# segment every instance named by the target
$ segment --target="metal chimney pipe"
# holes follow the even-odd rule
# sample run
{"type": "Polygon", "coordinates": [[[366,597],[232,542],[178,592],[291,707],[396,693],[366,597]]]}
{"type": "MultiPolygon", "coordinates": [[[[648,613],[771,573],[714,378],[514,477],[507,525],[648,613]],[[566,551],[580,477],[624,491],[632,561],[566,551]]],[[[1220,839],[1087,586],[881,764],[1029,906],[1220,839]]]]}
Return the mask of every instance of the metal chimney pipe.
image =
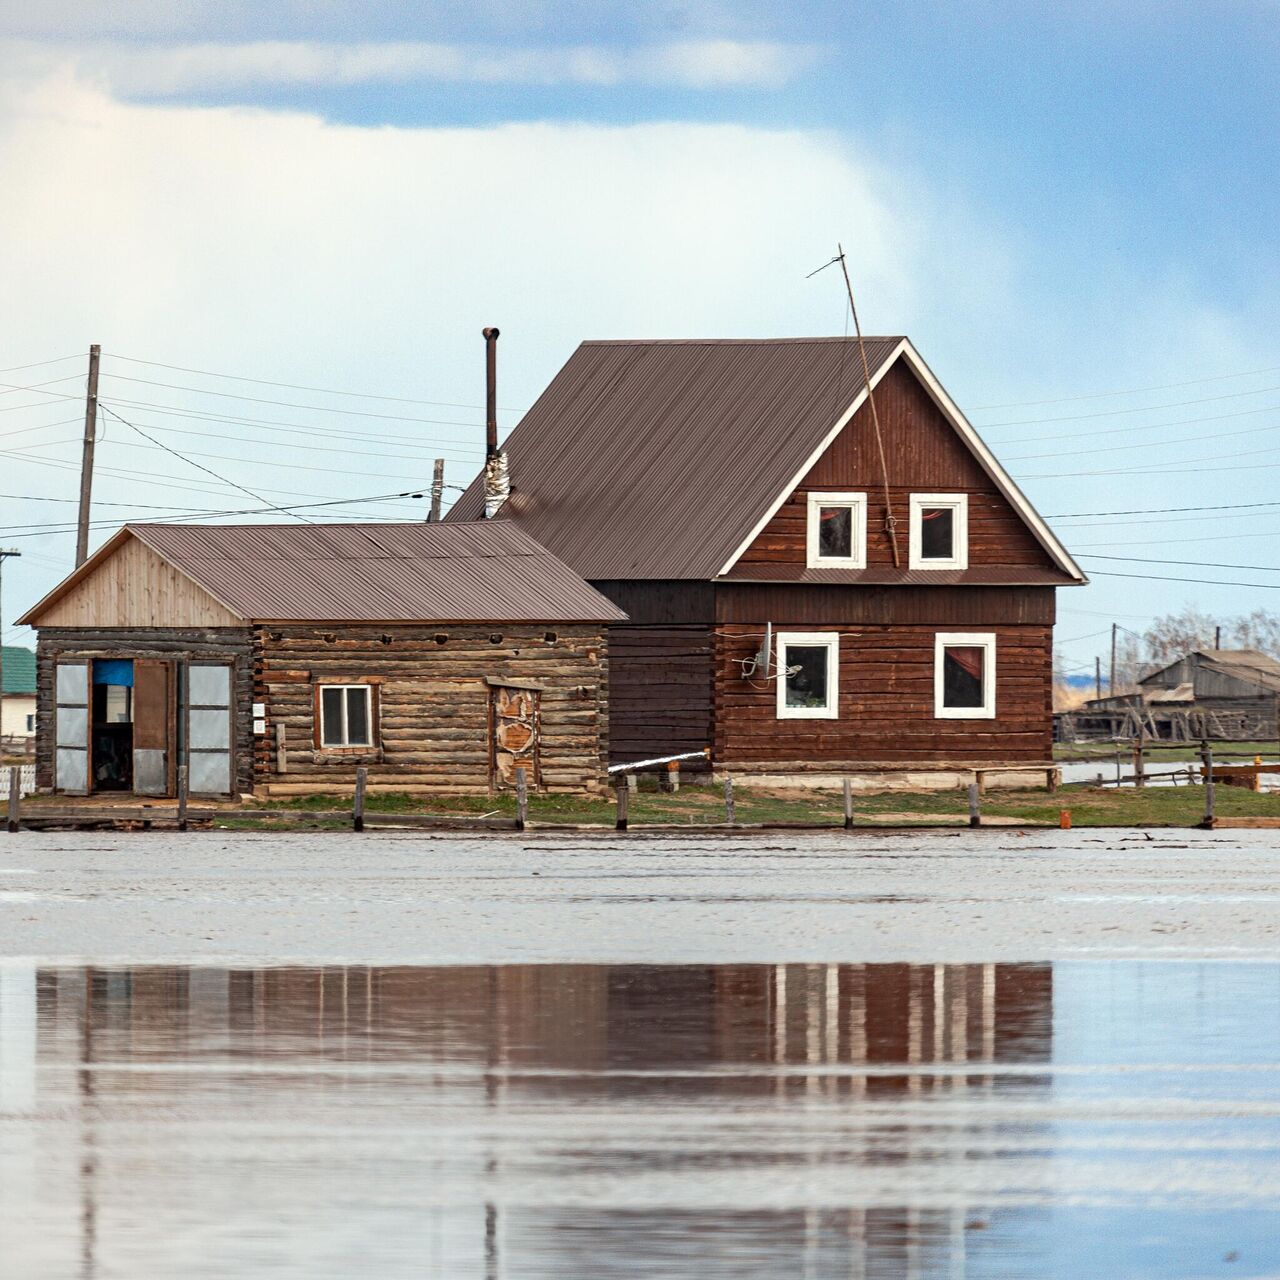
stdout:
{"type": "Polygon", "coordinates": [[[496,345],[500,332],[497,327],[486,327],[482,331],[486,344],[486,462],[498,455],[498,437],[496,395],[496,345]]]}

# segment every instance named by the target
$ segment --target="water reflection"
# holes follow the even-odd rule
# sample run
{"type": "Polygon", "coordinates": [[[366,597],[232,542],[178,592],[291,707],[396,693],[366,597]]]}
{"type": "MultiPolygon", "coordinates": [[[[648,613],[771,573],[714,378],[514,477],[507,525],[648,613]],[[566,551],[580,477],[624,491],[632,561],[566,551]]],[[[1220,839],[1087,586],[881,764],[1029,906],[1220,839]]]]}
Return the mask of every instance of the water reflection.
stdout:
{"type": "MultiPolygon", "coordinates": [[[[1092,1072],[1074,1014],[1066,1026],[1076,1063],[1055,1052],[1055,972],[1048,964],[1002,965],[582,966],[272,969],[0,969],[0,1197],[21,1276],[617,1276],[1009,1276],[1082,1274],[1072,1233],[1117,1202],[1152,1205],[1141,1184],[1151,1162],[1125,1163],[1172,1119],[1181,1134],[1209,1122],[1215,1153],[1238,1146],[1184,1055],[1174,1088],[1164,1064],[1149,1060],[1120,1079],[1092,1072]]],[[[1204,1166],[1204,1195],[1246,1177],[1265,1202],[1275,1185],[1275,1076],[1252,1074],[1251,1154],[1204,1166]],[[1253,1156],[1273,1169],[1259,1184],[1253,1156]]],[[[1236,1221],[1193,1189],[1168,1223],[1170,1258],[1203,1226],[1205,1249],[1259,1235],[1254,1220],[1236,1221]]],[[[1117,993],[1144,989],[1128,966],[1095,966],[1117,993]]],[[[1275,973],[1252,969],[1249,983],[1275,985],[1275,973]]],[[[1111,1031],[1110,1066],[1127,1056],[1111,1031]]]]}

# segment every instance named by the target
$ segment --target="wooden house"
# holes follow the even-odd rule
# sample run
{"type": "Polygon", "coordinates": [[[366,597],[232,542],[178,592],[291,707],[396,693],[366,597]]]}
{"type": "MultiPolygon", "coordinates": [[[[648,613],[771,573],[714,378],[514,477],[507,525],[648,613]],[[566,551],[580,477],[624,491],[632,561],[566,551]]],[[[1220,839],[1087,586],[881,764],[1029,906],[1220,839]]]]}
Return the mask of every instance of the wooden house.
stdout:
{"type": "Polygon", "coordinates": [[[34,740],[36,713],[35,680],[36,665],[34,651],[18,646],[3,646],[0,656],[0,751],[25,751],[29,743],[34,740]]]}
{"type": "Polygon", "coordinates": [[[358,765],[367,767],[370,791],[482,792],[510,784],[521,765],[532,789],[590,791],[601,784],[607,746],[605,625],[625,615],[556,557],[508,521],[474,524],[380,524],[267,526],[127,525],[20,620],[37,628],[38,786],[71,795],[114,791],[157,796],[174,795],[176,766],[187,764],[192,794],[269,796],[351,790],[358,765]]]}
{"type": "MultiPolygon", "coordinates": [[[[610,742],[615,763],[710,747],[715,768],[750,773],[1047,763],[1052,757],[1051,660],[1056,588],[1087,580],[905,337],[867,339],[871,395],[853,339],[583,342],[503,445],[511,492],[498,513],[547,546],[630,615],[610,628],[610,742]]],[[[483,477],[475,479],[448,518],[471,522],[483,513],[483,477]]]]}
{"type": "Polygon", "coordinates": [[[1143,676],[1135,690],[1089,701],[1078,709],[1058,715],[1059,737],[1065,741],[1146,737],[1177,741],[1274,739],[1280,731],[1280,661],[1258,650],[1206,649],[1192,652],[1143,676]]]}

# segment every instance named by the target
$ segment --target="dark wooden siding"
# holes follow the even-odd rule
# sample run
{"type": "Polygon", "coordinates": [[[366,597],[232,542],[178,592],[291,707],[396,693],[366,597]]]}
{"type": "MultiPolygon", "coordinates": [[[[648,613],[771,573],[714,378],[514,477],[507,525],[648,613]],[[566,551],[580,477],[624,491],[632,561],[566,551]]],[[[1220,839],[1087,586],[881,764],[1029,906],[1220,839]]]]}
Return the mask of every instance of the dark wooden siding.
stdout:
{"type": "Polygon", "coordinates": [[[713,628],[708,622],[684,626],[613,624],[609,629],[610,661],[609,682],[611,762],[616,764],[704,749],[711,745],[713,628]]]}
{"type": "MultiPolygon", "coordinates": [[[[982,565],[1053,567],[1053,562],[1005,497],[999,492],[908,366],[900,360],[886,375],[875,392],[889,472],[891,509],[896,519],[901,567],[908,564],[909,498],[912,492],[967,492],[970,568],[982,565]]],[[[868,496],[867,565],[892,565],[892,552],[884,527],[883,481],[871,414],[865,404],[812,468],[736,564],[738,573],[757,565],[793,565],[799,570],[806,565],[807,498],[811,490],[867,492],[868,496]]]]}
{"type": "Polygon", "coordinates": [[[602,580],[590,584],[627,613],[629,623],[636,625],[710,623],[715,617],[715,588],[712,583],[703,581],[659,580],[602,580]]]}
{"type": "Polygon", "coordinates": [[[721,624],[716,634],[716,760],[718,767],[791,771],[862,764],[927,763],[935,765],[1049,761],[1051,757],[1051,626],[1043,624],[973,623],[959,629],[993,631],[997,638],[995,719],[941,720],[934,717],[934,661],[936,633],[951,627],[914,623],[838,626],[805,621],[802,629],[840,633],[838,720],[778,720],[775,682],[754,684],[741,677],[742,665],[761,645],[762,627],[756,623],[721,624]]]}
{"type": "Polygon", "coordinates": [[[773,623],[790,627],[832,624],[933,624],[940,630],[961,626],[975,628],[998,624],[1053,624],[1055,620],[1055,589],[1051,587],[986,587],[982,586],[906,587],[841,586],[719,583],[715,586],[717,623],[773,623]]]}
{"type": "Polygon", "coordinates": [[[427,626],[279,625],[259,629],[256,699],[266,703],[268,733],[260,740],[257,765],[261,788],[277,795],[351,790],[357,765],[367,765],[370,790],[453,793],[485,793],[489,786],[489,678],[531,682],[541,686],[541,783],[546,790],[565,792],[593,790],[601,786],[607,749],[608,715],[604,701],[609,651],[600,624],[468,625],[440,623],[427,626]],[[315,735],[315,681],[345,679],[376,682],[379,690],[380,738],[369,751],[317,749],[315,735]],[[279,774],[275,765],[275,725],[285,725],[288,772],[279,774]]]}
{"type": "Polygon", "coordinates": [[[37,663],[37,785],[43,789],[52,789],[55,722],[54,703],[54,667],[58,658],[140,658],[218,660],[234,662],[233,697],[235,759],[232,766],[236,786],[243,794],[253,791],[253,737],[252,710],[254,666],[251,628],[182,629],[170,628],[41,628],[38,632],[37,663]]]}

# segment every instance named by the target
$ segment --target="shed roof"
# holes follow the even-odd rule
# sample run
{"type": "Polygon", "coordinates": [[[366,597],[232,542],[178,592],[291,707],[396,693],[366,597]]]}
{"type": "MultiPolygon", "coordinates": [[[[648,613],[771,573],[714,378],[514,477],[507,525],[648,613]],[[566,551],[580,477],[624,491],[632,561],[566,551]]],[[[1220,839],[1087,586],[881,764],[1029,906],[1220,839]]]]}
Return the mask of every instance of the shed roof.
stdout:
{"type": "Polygon", "coordinates": [[[1145,684],[1189,658],[1198,660],[1198,665],[1220,674],[1253,684],[1270,692],[1280,692],[1280,661],[1260,650],[1250,649],[1225,650],[1219,649],[1196,650],[1144,676],[1139,683],[1145,684]]]}
{"type": "Polygon", "coordinates": [[[33,650],[24,647],[4,645],[0,673],[2,680],[2,694],[7,695],[34,695],[36,691],[36,656],[33,650]]]}
{"type": "Polygon", "coordinates": [[[465,524],[379,523],[328,525],[201,525],[129,524],[21,619],[37,625],[41,612],[100,566],[128,538],[133,536],[238,616],[248,621],[454,622],[483,621],[613,622],[627,616],[527,533],[505,520],[465,524]]]}
{"type": "MultiPolygon", "coordinates": [[[[855,340],[843,338],[583,341],[504,443],[514,492],[502,510],[589,579],[713,579],[723,574],[865,400],[865,377],[855,340]]],[[[957,409],[906,338],[891,336],[865,339],[872,384],[901,357],[906,357],[971,451],[1061,569],[1053,581],[1084,581],[1084,576],[957,409]]],[[[475,520],[483,511],[482,481],[478,476],[450,511],[448,520],[475,520]]]]}

